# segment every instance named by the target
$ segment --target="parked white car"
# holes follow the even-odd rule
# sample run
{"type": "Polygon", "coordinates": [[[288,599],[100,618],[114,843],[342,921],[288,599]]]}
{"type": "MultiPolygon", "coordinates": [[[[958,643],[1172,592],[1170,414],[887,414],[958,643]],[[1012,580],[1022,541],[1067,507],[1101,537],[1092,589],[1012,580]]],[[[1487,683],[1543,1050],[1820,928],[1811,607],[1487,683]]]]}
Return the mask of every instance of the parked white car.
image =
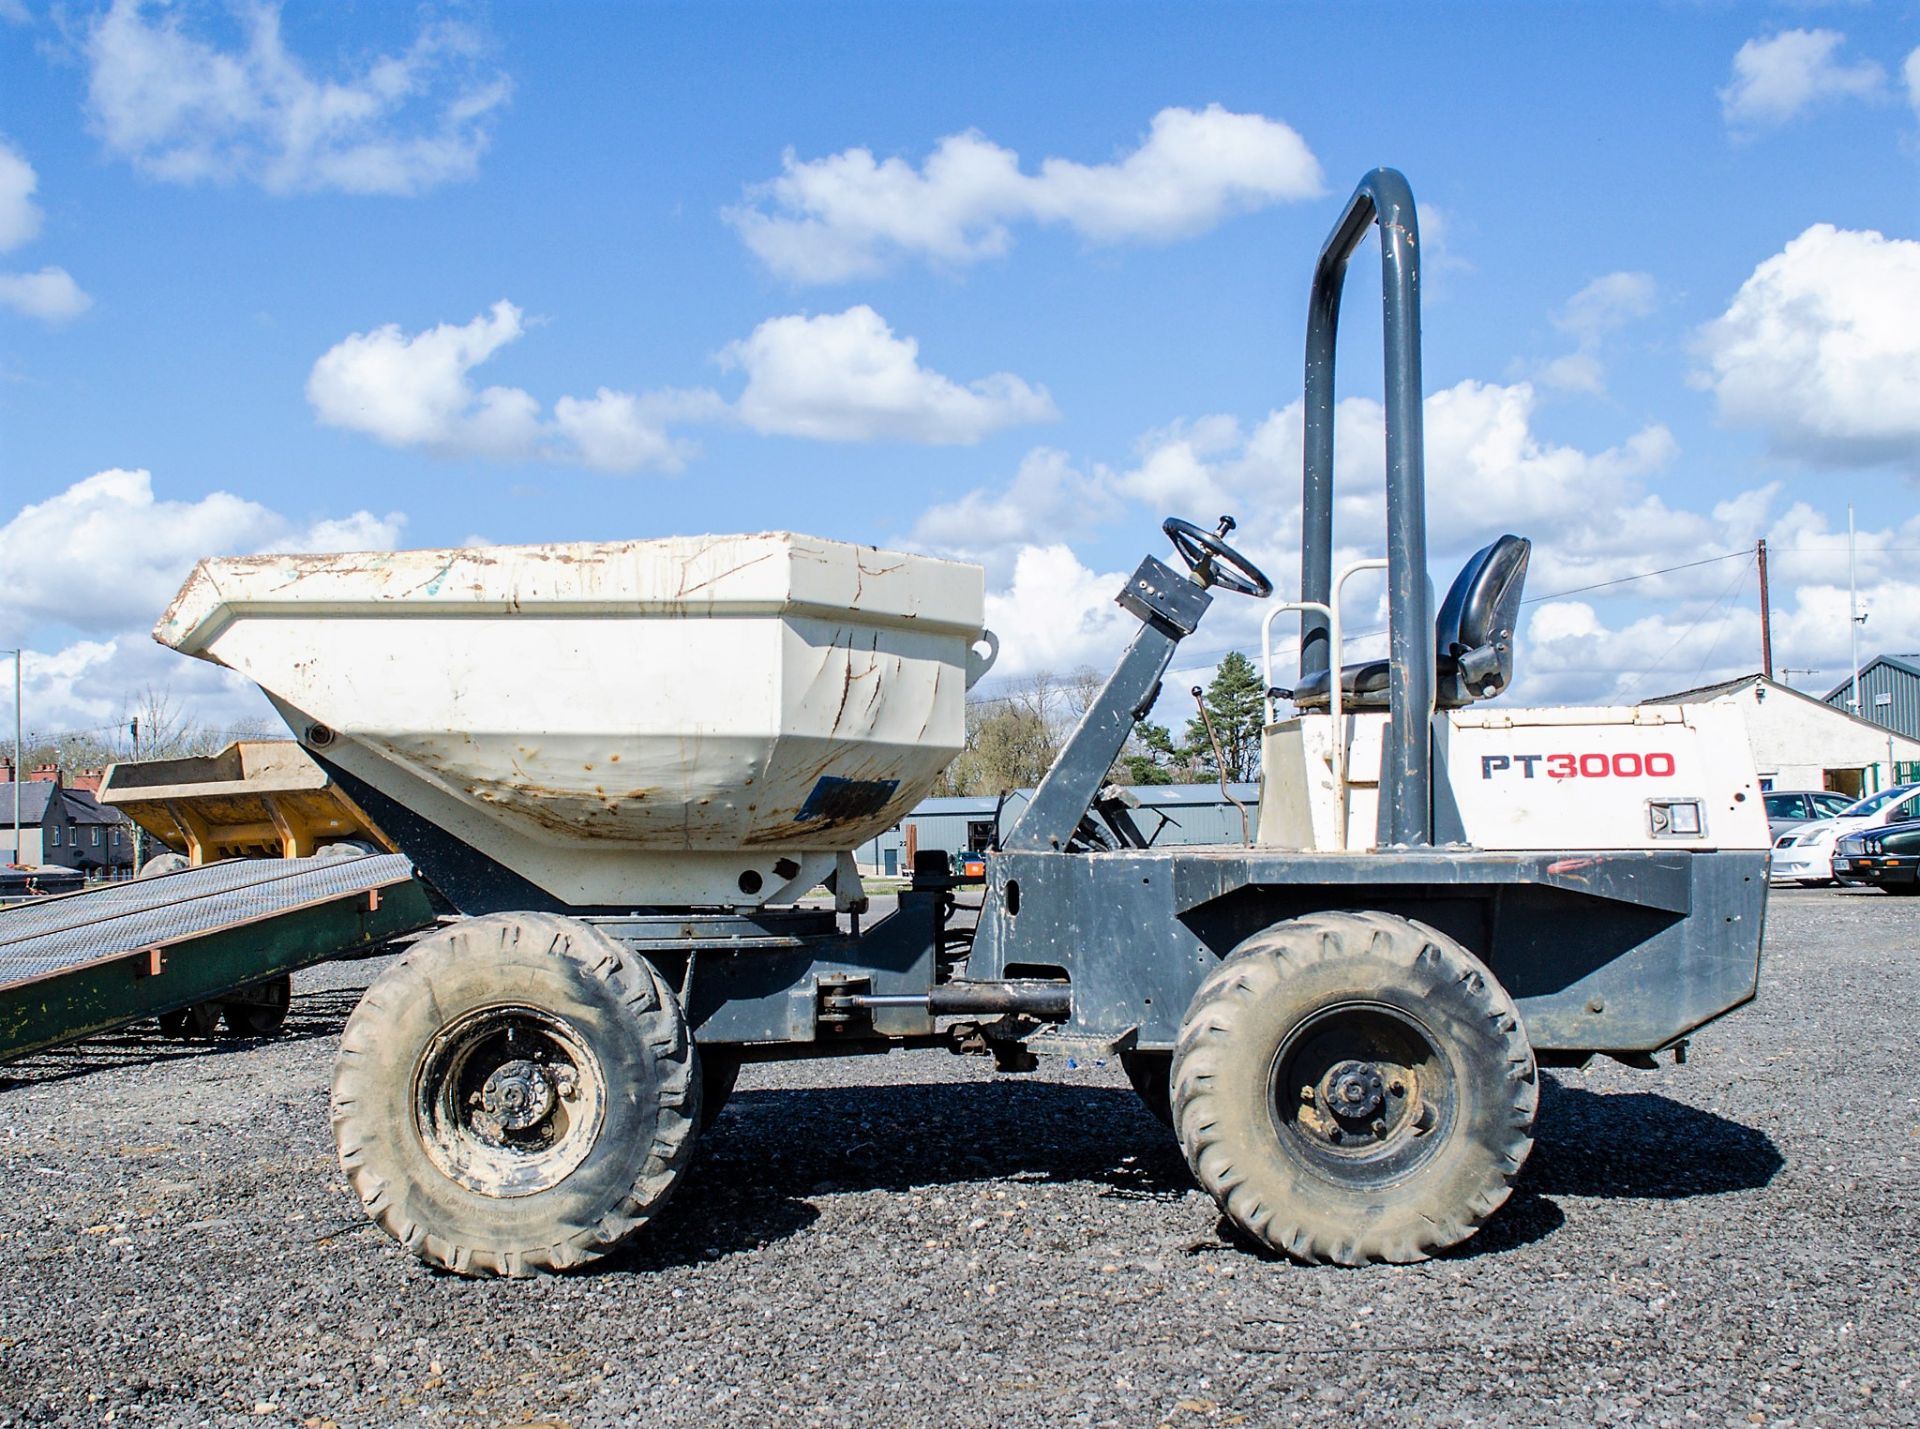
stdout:
{"type": "Polygon", "coordinates": [[[1895,785],[1862,799],[1834,817],[1812,821],[1783,833],[1774,844],[1769,875],[1772,882],[1788,882],[1810,887],[1826,885],[1836,881],[1832,866],[1836,843],[1842,835],[1865,828],[1920,819],[1920,784],[1895,785]]]}

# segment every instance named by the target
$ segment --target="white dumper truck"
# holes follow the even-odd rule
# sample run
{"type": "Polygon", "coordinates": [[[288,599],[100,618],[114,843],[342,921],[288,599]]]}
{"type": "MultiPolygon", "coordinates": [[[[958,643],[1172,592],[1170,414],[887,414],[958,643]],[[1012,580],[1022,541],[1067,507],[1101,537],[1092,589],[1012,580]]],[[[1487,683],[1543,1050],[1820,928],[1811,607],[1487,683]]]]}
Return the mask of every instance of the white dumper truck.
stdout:
{"type": "Polygon", "coordinates": [[[1606,1054],[1642,1064],[1754,995],[1766,894],[1767,824],[1737,714],[1722,706],[1540,711],[1480,704],[1509,683],[1527,542],[1502,536],[1468,563],[1437,615],[1429,610],[1421,449],[1416,214],[1404,179],[1380,169],[1364,178],[1320,256],[1308,340],[1302,579],[1296,713],[1266,729],[1258,836],[1247,846],[1153,848],[1106,772],[1219,589],[1265,599],[1272,586],[1213,529],[1168,521],[1185,572],[1147,556],[1117,598],[1140,626],[1030,803],[989,852],[978,920],[962,927],[944,854],[923,850],[893,914],[871,922],[850,851],[911,809],[962,745],[965,691],[992,660],[977,567],[786,534],[470,550],[205,561],[157,628],[164,644],[236,669],[263,687],[304,746],[458,915],[382,973],[345,1027],[332,1114],[343,1166],[373,1219],[424,1260],[466,1275],[522,1275],[595,1261],[640,1229],[670,1195],[743,1061],[949,1045],[1021,1071],[1047,1050],[1118,1054],[1146,1101],[1172,1125],[1197,1180],[1248,1235],[1306,1262],[1414,1261],[1465,1240],[1503,1203],[1531,1148],[1539,1068],[1606,1054]],[[1342,668],[1332,554],[1333,332],[1348,258],[1375,225],[1381,233],[1386,317],[1389,658],[1342,668]],[[801,906],[824,883],[835,906],[801,906]]]}

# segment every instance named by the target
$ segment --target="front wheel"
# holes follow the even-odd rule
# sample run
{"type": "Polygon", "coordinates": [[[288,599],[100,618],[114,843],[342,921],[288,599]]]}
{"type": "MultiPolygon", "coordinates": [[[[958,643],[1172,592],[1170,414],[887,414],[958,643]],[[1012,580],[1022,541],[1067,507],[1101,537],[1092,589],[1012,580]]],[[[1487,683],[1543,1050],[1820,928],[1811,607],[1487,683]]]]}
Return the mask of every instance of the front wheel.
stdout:
{"type": "Polygon", "coordinates": [[[1411,920],[1377,913],[1322,913],[1284,922],[1246,941],[1202,983],[1184,1020],[1173,1063],[1173,1106],[1178,1137],[1195,1176],[1238,1227],[1276,1250],[1310,1263],[1414,1262],[1468,1239],[1506,1199],[1531,1147],[1538,1092],[1534,1057],[1512,1001],[1481,962],[1451,938],[1411,920]]]}
{"type": "Polygon", "coordinates": [[[522,913],[468,919],[422,939],[370,987],[345,1027],[333,1082],[333,1125],[342,1166],[373,1220],[423,1261],[468,1276],[516,1276],[573,1268],[603,1257],[638,1231],[667,1200],[688,1165],[701,1108],[696,1054],[677,1000],[652,966],[596,927],[558,916],[522,913]]]}

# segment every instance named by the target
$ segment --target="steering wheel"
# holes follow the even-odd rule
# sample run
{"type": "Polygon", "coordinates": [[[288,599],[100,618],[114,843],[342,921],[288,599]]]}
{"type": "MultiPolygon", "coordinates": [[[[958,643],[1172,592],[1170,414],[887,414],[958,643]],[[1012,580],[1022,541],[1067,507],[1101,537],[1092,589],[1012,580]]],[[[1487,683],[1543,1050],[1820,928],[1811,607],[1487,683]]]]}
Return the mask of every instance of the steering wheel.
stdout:
{"type": "Polygon", "coordinates": [[[1218,586],[1225,590],[1262,599],[1272,596],[1273,587],[1271,580],[1239,552],[1224,542],[1223,537],[1236,528],[1236,523],[1231,516],[1222,515],[1216,531],[1211,532],[1180,518],[1166,518],[1162,529],[1201,586],[1218,586]]]}

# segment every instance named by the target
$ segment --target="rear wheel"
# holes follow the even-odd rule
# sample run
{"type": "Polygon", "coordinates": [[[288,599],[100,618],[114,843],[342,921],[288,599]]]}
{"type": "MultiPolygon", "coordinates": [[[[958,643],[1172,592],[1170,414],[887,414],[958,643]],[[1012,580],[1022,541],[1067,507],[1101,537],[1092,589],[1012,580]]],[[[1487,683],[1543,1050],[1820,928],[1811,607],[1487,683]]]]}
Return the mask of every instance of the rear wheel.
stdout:
{"type": "Polygon", "coordinates": [[[1237,1226],[1270,1246],[1307,1262],[1412,1262],[1465,1240],[1504,1202],[1529,1151],[1537,1098],[1535,1060],[1511,1000],[1480,961],[1450,938],[1411,920],[1375,913],[1324,913],[1282,923],[1248,940],[1203,982],[1187,1014],[1173,1060],[1175,1126],[1193,1173],[1237,1226]]]}
{"type": "Polygon", "coordinates": [[[284,975],[248,989],[221,1002],[221,1012],[229,1032],[236,1037],[269,1037],[279,1031],[285,1020],[291,1001],[291,976],[284,975]]]}
{"type": "Polygon", "coordinates": [[[701,1109],[695,1050],[675,997],[649,963],[591,925],[548,914],[504,914],[466,920],[424,938],[371,986],[345,1027],[333,1084],[333,1124],[342,1166],[373,1220],[423,1260],[467,1276],[516,1276],[568,1269],[601,1258],[639,1230],[665,1203],[687,1166],[701,1109]]]}
{"type": "Polygon", "coordinates": [[[199,1040],[211,1039],[217,1034],[221,1019],[221,1006],[215,1002],[206,1002],[158,1015],[157,1019],[161,1033],[168,1038],[199,1040]]]}

